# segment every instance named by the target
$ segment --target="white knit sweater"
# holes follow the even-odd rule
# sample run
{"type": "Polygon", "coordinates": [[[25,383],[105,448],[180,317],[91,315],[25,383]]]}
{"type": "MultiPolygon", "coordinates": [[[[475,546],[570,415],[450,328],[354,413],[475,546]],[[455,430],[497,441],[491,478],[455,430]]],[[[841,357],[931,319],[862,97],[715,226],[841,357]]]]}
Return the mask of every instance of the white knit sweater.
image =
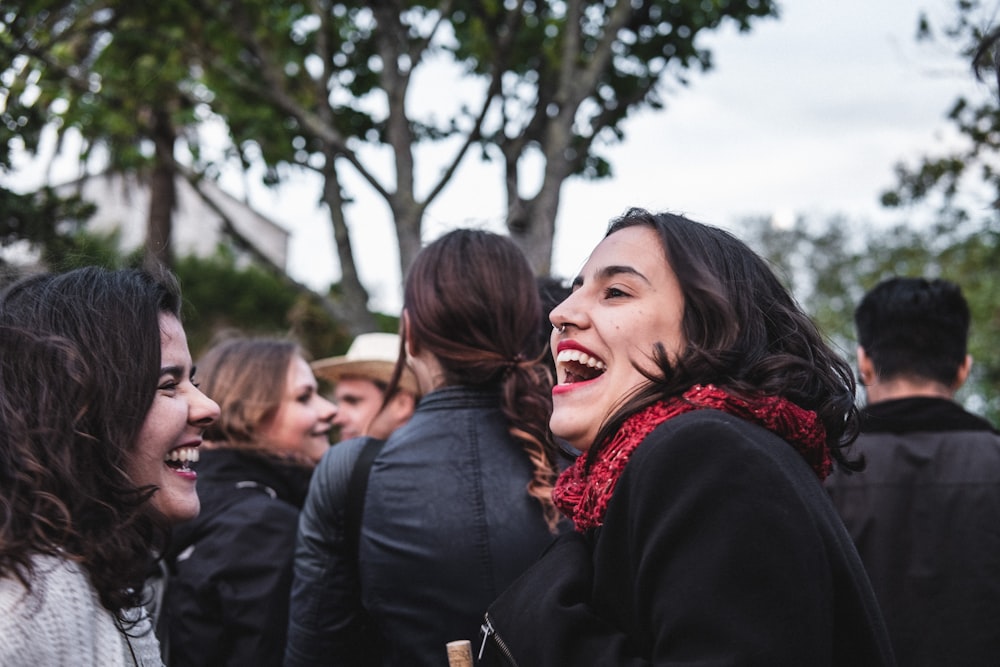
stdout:
{"type": "Polygon", "coordinates": [[[110,667],[158,667],[162,666],[158,643],[144,612],[138,611],[141,621],[128,630],[128,640],[118,628],[112,614],[103,607],[85,572],[76,563],[51,557],[35,557],[35,572],[30,596],[16,578],[0,578],[0,667],[60,667],[72,665],[110,667]]]}

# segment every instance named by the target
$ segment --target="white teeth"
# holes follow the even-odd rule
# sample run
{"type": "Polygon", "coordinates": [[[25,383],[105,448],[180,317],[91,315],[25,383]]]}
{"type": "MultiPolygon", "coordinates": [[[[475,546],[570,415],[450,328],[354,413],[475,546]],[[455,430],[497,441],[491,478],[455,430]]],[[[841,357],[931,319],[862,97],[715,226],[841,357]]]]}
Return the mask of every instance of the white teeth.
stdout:
{"type": "Polygon", "coordinates": [[[199,452],[197,447],[182,447],[171,451],[166,455],[165,460],[186,463],[195,463],[199,461],[199,452]]]}
{"type": "Polygon", "coordinates": [[[565,349],[557,353],[557,362],[564,363],[572,361],[598,370],[603,371],[607,369],[606,363],[588,354],[576,349],[565,349]]]}

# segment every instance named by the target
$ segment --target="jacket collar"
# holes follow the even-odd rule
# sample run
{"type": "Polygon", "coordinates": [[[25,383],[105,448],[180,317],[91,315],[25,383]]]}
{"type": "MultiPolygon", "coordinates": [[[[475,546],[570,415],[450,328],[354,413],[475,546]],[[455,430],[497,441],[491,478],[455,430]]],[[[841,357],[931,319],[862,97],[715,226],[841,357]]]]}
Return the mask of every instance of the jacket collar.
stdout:
{"type": "Polygon", "coordinates": [[[200,476],[199,485],[216,484],[230,484],[244,482],[255,482],[273,490],[280,499],[302,508],[312,471],[308,468],[249,450],[224,447],[202,450],[196,469],[200,476]]]}
{"type": "Polygon", "coordinates": [[[455,386],[447,386],[436,389],[422,397],[418,406],[420,410],[428,410],[466,408],[474,408],[497,407],[500,403],[500,391],[498,386],[494,385],[483,387],[455,386]]]}
{"type": "Polygon", "coordinates": [[[965,410],[957,403],[947,399],[928,397],[916,397],[884,401],[866,406],[861,412],[861,432],[866,433],[896,433],[958,431],[988,431],[999,433],[990,422],[965,410]]]}

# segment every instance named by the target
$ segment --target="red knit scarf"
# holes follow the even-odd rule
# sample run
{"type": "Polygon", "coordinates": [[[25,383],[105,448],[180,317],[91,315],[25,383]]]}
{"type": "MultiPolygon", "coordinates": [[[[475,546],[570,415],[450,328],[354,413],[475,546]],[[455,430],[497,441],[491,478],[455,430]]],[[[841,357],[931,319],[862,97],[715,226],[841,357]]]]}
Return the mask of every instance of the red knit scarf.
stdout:
{"type": "Polygon", "coordinates": [[[832,466],[824,428],[816,413],[804,409],[781,397],[769,396],[746,400],[735,397],[712,385],[696,385],[679,397],[656,403],[628,417],[617,432],[597,454],[596,460],[588,467],[585,454],[559,476],[552,495],[555,505],[574,522],[577,531],[582,532],[601,525],[612,493],[633,451],[658,425],[671,418],[697,409],[716,409],[760,425],[783,438],[798,451],[822,480],[829,474],[832,466]]]}

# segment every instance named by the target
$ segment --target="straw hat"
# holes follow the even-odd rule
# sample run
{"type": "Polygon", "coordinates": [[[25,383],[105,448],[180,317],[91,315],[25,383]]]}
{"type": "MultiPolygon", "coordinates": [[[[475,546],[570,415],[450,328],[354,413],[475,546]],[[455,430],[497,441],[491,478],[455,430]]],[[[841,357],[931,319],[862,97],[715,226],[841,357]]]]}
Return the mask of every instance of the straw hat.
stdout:
{"type": "MultiPolygon", "coordinates": [[[[315,360],[310,366],[317,377],[335,383],[345,377],[360,377],[383,383],[389,383],[399,353],[400,341],[398,334],[384,333],[367,333],[356,336],[346,355],[315,360]]],[[[418,396],[419,391],[416,379],[410,368],[405,368],[399,383],[399,388],[418,396]]]]}

